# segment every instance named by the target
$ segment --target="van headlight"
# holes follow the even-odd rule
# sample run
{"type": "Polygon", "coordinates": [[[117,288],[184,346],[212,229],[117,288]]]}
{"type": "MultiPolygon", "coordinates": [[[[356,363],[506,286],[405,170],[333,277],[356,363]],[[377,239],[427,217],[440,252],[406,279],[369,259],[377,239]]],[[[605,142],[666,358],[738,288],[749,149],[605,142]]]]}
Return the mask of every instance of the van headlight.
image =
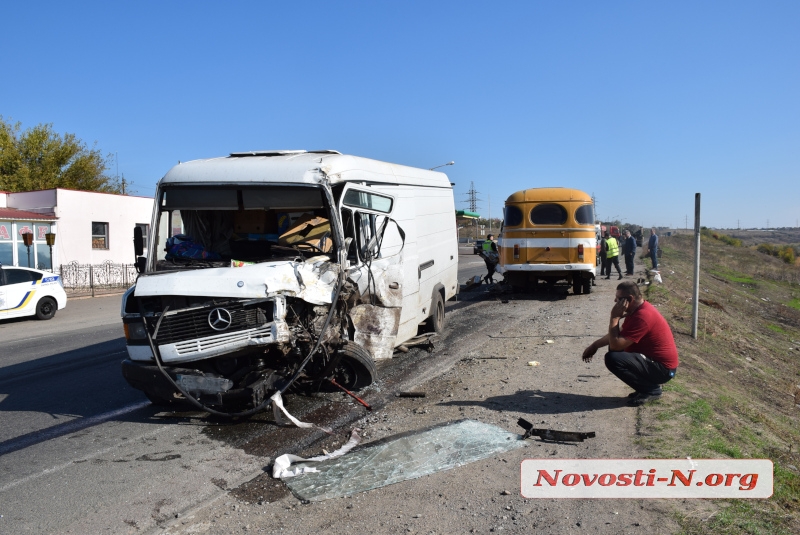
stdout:
{"type": "Polygon", "coordinates": [[[147,335],[144,324],[140,322],[136,322],[132,323],[124,323],[124,330],[126,339],[131,340],[139,340],[146,339],[147,335]]]}

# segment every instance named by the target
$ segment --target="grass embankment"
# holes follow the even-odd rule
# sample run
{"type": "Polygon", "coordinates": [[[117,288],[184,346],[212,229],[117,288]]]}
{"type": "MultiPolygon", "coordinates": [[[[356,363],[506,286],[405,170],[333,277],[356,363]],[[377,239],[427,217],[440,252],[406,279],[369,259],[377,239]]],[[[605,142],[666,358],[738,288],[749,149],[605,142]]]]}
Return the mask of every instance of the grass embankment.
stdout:
{"type": "Polygon", "coordinates": [[[704,237],[701,243],[700,303],[697,340],[691,338],[694,245],[692,236],[678,236],[662,240],[663,256],[660,267],[663,283],[647,286],[646,297],[662,312],[673,328],[681,359],[681,366],[675,379],[666,385],[663,399],[640,410],[640,440],[654,458],[768,458],[774,462],[774,494],[767,500],[713,500],[710,508],[687,502],[676,511],[685,534],[710,533],[751,534],[800,533],[800,385],[800,269],[752,250],[730,246],[704,237]]]}

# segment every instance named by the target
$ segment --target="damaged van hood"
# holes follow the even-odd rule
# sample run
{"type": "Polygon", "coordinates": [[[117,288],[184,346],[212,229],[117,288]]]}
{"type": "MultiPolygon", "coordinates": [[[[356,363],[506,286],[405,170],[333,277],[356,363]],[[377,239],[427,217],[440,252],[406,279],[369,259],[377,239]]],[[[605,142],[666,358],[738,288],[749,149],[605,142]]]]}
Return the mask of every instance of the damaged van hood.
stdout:
{"type": "Polygon", "coordinates": [[[141,275],[136,283],[135,296],[140,297],[169,295],[238,298],[262,298],[280,295],[297,297],[316,305],[331,304],[338,280],[339,266],[326,260],[304,262],[284,261],[227,268],[213,268],[157,274],[141,275]]]}

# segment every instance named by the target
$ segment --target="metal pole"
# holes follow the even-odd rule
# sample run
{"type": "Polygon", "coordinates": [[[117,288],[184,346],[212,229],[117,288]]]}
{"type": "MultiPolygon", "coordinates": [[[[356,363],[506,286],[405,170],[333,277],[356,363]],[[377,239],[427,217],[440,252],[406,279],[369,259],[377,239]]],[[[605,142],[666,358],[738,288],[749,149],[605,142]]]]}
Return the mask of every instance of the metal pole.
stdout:
{"type": "Polygon", "coordinates": [[[90,264],[90,273],[89,271],[90,278],[89,276],[90,281],[91,295],[93,297],[95,297],[94,281],[93,272],[93,265],[90,264]]]}
{"type": "Polygon", "coordinates": [[[701,194],[696,192],[695,199],[695,226],[694,230],[695,238],[694,280],[692,319],[692,338],[697,340],[697,331],[699,307],[699,289],[700,267],[700,216],[701,194]]]}

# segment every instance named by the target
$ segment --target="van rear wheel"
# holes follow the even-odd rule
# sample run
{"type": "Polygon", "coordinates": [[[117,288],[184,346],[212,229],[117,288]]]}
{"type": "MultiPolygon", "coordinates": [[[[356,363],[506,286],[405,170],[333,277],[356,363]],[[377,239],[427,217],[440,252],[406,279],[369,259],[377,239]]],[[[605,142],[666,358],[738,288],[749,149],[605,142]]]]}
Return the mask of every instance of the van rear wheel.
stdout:
{"type": "Polygon", "coordinates": [[[425,327],[425,331],[440,334],[443,332],[445,321],[445,313],[444,302],[440,293],[437,291],[434,296],[431,308],[432,315],[427,319],[425,327]]]}

